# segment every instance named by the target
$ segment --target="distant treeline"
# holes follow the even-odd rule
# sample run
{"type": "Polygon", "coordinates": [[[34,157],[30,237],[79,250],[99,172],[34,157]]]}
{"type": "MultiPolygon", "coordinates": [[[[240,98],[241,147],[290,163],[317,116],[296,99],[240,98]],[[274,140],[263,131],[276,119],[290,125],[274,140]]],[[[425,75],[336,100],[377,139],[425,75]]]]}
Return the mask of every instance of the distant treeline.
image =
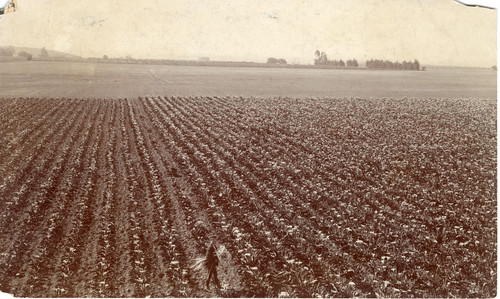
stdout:
{"type": "MultiPolygon", "coordinates": [[[[387,60],[372,59],[367,61],[366,62],[366,68],[371,69],[383,69],[406,70],[419,70],[421,69],[419,61],[416,58],[413,62],[409,61],[398,62],[394,62],[387,60]]],[[[314,60],[314,64],[320,66],[346,67],[358,67],[358,63],[356,59],[344,61],[342,60],[330,60],[325,52],[319,51],[321,50],[316,50],[315,53],[316,58],[314,60]]]]}
{"type": "Polygon", "coordinates": [[[287,61],[284,59],[283,58],[277,59],[273,57],[269,57],[271,58],[268,58],[267,63],[270,64],[287,64],[287,61]]]}
{"type": "Polygon", "coordinates": [[[14,55],[16,52],[15,48],[11,46],[7,46],[9,47],[0,47],[0,55],[1,61],[7,61],[28,60],[32,60],[32,55],[24,51],[21,51],[17,53],[17,59],[14,55]]]}
{"type": "Polygon", "coordinates": [[[351,60],[347,60],[345,63],[342,59],[338,60],[328,60],[324,63],[316,63],[315,61],[315,65],[328,65],[336,67],[358,67],[358,63],[356,59],[351,60]]]}
{"type": "Polygon", "coordinates": [[[327,54],[318,50],[317,49],[315,53],[316,59],[314,59],[314,64],[317,65],[327,65],[335,67],[358,67],[358,63],[356,59],[351,60],[347,60],[345,63],[342,59],[338,60],[329,60],[327,54]]]}
{"type": "Polygon", "coordinates": [[[377,60],[371,59],[366,62],[366,68],[371,69],[384,69],[405,70],[420,70],[420,64],[418,60],[416,59],[412,62],[402,61],[404,62],[394,62],[387,60],[377,60]]]}

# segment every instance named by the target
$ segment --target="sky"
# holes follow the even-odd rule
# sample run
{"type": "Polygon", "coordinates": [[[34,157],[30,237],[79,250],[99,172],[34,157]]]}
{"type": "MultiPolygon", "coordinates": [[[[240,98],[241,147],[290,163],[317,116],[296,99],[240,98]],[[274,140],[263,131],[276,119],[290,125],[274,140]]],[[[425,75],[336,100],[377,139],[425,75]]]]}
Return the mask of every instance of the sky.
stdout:
{"type": "Polygon", "coordinates": [[[196,59],[207,56],[212,60],[222,60],[266,62],[268,57],[283,58],[290,63],[313,64],[316,49],[327,53],[329,59],[356,59],[362,63],[368,59],[385,59],[397,61],[418,59],[422,65],[438,65],[490,67],[497,64],[497,14],[495,10],[477,7],[468,7],[451,0],[278,0],[145,0],[141,1],[125,0],[16,0],[20,11],[4,15],[0,21],[0,45],[25,46],[61,51],[85,57],[123,57],[129,55],[136,58],[173,59],[196,59]]]}

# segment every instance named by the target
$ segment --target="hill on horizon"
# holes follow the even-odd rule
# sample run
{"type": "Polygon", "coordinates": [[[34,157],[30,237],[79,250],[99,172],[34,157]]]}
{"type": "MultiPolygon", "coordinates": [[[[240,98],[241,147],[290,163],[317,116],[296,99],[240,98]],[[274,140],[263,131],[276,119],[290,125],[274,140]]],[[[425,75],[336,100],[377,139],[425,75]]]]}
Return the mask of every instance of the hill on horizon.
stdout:
{"type": "MultiPolygon", "coordinates": [[[[38,57],[40,54],[42,48],[24,47],[16,46],[12,46],[15,50],[16,51],[14,55],[15,57],[20,51],[24,51],[30,54],[34,57],[38,57]]],[[[46,48],[49,57],[61,57],[74,58],[78,58],[81,56],[79,56],[64,52],[52,50],[46,48]]],[[[2,48],[6,47],[10,47],[10,45],[3,45],[2,48]]]]}

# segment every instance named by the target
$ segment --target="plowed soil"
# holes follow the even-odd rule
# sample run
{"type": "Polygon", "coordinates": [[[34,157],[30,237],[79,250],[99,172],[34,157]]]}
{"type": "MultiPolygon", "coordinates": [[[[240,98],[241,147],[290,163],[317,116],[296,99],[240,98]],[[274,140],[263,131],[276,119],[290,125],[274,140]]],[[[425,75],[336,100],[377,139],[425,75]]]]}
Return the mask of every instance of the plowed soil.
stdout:
{"type": "Polygon", "coordinates": [[[246,97],[187,97],[167,96],[126,99],[11,98],[0,100],[0,291],[24,297],[252,297],[302,296],[359,297],[491,297],[496,295],[496,100],[475,99],[405,99],[246,97]],[[194,258],[204,256],[206,245],[214,238],[221,258],[218,271],[223,289],[205,287],[206,271],[193,271],[194,258]]]}

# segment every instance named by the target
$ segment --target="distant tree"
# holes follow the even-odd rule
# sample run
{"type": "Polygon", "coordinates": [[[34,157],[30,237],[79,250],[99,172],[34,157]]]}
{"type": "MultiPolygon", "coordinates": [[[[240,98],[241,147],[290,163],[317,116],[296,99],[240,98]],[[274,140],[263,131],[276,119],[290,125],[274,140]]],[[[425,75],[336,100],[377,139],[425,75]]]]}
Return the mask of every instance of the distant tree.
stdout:
{"type": "Polygon", "coordinates": [[[7,47],[0,47],[0,56],[14,56],[15,53],[15,49],[11,46],[7,47]]]}
{"type": "Polygon", "coordinates": [[[319,59],[321,54],[322,53],[318,50],[315,51],[315,56],[319,59]]]}
{"type": "Polygon", "coordinates": [[[284,59],[283,58],[277,59],[273,57],[269,57],[271,58],[268,58],[267,63],[270,64],[287,64],[287,61],[284,59]]]}
{"type": "Polygon", "coordinates": [[[315,65],[325,65],[329,64],[328,58],[326,53],[324,52],[319,52],[319,50],[316,50],[315,54],[317,58],[313,61],[315,61],[315,65]]]}
{"type": "Polygon", "coordinates": [[[42,57],[46,57],[50,56],[48,54],[48,52],[45,48],[44,46],[41,50],[40,55],[38,56],[42,57]]]}
{"type": "Polygon", "coordinates": [[[346,65],[349,67],[358,67],[358,63],[356,59],[351,60],[347,60],[345,63],[342,59],[337,61],[338,60],[329,60],[327,55],[325,52],[321,52],[318,50],[316,50],[315,53],[316,58],[314,60],[314,64],[317,65],[326,65],[336,67],[345,67],[346,65]]]}
{"type": "Polygon", "coordinates": [[[403,69],[405,70],[409,69],[409,66],[407,62],[405,61],[403,61],[402,64],[403,69]]]}
{"type": "Polygon", "coordinates": [[[322,52],[321,55],[320,59],[321,63],[322,64],[324,65],[328,63],[328,58],[326,53],[324,52],[322,52]]]}
{"type": "Polygon", "coordinates": [[[358,67],[358,64],[356,59],[352,59],[354,60],[347,60],[346,62],[346,66],[349,67],[358,67]]]}
{"type": "Polygon", "coordinates": [[[316,59],[314,59],[314,64],[316,65],[320,64],[321,52],[318,50],[316,50],[315,53],[316,59]]]}
{"type": "Polygon", "coordinates": [[[418,60],[416,58],[413,63],[413,69],[416,70],[420,70],[420,64],[418,60]]]}
{"type": "Polygon", "coordinates": [[[108,55],[104,55],[103,58],[104,60],[108,60],[108,55]]]}
{"type": "Polygon", "coordinates": [[[19,53],[18,51],[18,56],[21,57],[23,57],[27,59],[25,60],[31,61],[32,59],[32,54],[28,53],[24,51],[20,51],[19,53]]]}
{"type": "Polygon", "coordinates": [[[394,63],[388,60],[385,60],[383,63],[383,68],[388,69],[394,69],[394,63]]]}
{"type": "Polygon", "coordinates": [[[267,63],[270,64],[276,64],[278,63],[278,59],[274,58],[275,57],[270,57],[269,59],[268,57],[267,63]]]}
{"type": "Polygon", "coordinates": [[[497,71],[497,66],[495,65],[491,67],[493,68],[492,69],[496,71],[497,71]]]}

